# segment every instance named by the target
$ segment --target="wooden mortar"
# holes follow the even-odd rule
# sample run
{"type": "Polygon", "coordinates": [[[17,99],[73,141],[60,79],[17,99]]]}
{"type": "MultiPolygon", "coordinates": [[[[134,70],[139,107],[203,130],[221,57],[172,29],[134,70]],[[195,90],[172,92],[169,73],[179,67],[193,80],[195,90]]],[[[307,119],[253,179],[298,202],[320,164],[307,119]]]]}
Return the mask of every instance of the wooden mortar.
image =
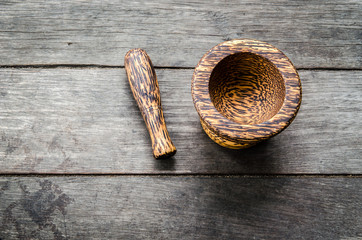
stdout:
{"type": "Polygon", "coordinates": [[[195,69],[192,81],[192,96],[195,107],[200,117],[201,124],[204,130],[211,139],[220,145],[228,148],[237,149],[250,147],[279,133],[287,127],[294,119],[299,109],[301,102],[301,83],[297,71],[289,59],[279,50],[270,44],[256,40],[244,39],[237,39],[224,42],[212,48],[202,58],[195,69]]]}

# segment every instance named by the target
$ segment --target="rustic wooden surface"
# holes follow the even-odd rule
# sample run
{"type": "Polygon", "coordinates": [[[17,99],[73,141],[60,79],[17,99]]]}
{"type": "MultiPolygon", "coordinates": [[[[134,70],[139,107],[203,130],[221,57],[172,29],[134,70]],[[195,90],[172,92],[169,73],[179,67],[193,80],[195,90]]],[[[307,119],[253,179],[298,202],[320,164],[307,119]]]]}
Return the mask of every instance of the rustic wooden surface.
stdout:
{"type": "Polygon", "coordinates": [[[0,1],[0,239],[263,239],[362,239],[362,139],[362,71],[362,17],[362,4],[359,0],[339,1],[227,1],[108,1],[5,1],[0,1]],[[283,51],[299,69],[303,90],[303,101],[297,118],[284,132],[264,143],[246,150],[231,150],[219,146],[209,139],[202,129],[191,99],[191,80],[194,67],[205,52],[218,43],[234,38],[252,38],[270,43],[283,51]],[[149,137],[127,81],[123,59],[126,52],[133,48],[144,48],[150,56],[156,68],[167,126],[178,153],[168,161],[153,160],[149,137]]]}
{"type": "Polygon", "coordinates": [[[360,239],[362,235],[362,199],[361,178],[290,178],[207,177],[127,177],[23,177],[3,178],[0,182],[2,201],[0,207],[0,238],[5,239],[213,239],[344,239],[360,239]]]}
{"type": "Polygon", "coordinates": [[[362,68],[361,52],[361,0],[351,0],[345,1],[333,0],[329,1],[315,0],[307,3],[302,1],[274,0],[270,1],[254,0],[241,1],[237,0],[227,1],[186,1],[182,0],[142,1],[80,1],[66,0],[61,3],[54,1],[8,1],[1,1],[0,16],[0,64],[5,65],[34,64],[82,64],[123,65],[123,56],[131,48],[142,48],[149,54],[156,66],[194,67],[205,52],[215,45],[226,40],[237,38],[251,38],[267,42],[277,47],[290,57],[297,68],[362,68]]]}
{"type": "Polygon", "coordinates": [[[157,69],[163,108],[169,132],[178,152],[171,161],[154,161],[149,137],[141,115],[132,95],[124,69],[79,69],[58,68],[54,69],[1,69],[0,74],[2,81],[0,88],[0,124],[1,130],[0,153],[0,172],[5,173],[161,173],[285,173],[362,174],[362,143],[361,136],[362,122],[361,73],[357,71],[299,71],[303,87],[303,103],[296,119],[284,132],[266,142],[249,149],[241,150],[231,150],[218,146],[203,131],[192,102],[191,85],[192,69],[181,70],[157,69]]]}
{"type": "Polygon", "coordinates": [[[7,239],[302,239],[362,239],[362,196],[362,178],[293,178],[287,177],[275,178],[251,177],[146,177],[111,177],[9,177],[0,180],[0,192],[2,201],[0,205],[0,239],[7,239]]]}

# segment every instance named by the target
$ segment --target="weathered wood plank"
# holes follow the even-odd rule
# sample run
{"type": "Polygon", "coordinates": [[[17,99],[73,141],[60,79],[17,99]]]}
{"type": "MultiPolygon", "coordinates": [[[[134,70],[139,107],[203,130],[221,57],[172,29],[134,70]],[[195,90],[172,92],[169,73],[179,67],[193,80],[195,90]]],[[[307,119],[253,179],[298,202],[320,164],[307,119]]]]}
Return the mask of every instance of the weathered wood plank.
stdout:
{"type": "Polygon", "coordinates": [[[51,177],[44,178],[29,177],[9,177],[0,179],[0,239],[11,239],[358,239],[362,238],[362,178],[283,178],[195,177],[51,177]]]}
{"type": "Polygon", "coordinates": [[[192,102],[190,86],[193,70],[173,70],[157,69],[164,113],[171,138],[179,152],[169,161],[157,161],[153,159],[149,137],[141,115],[131,93],[124,69],[77,69],[58,68],[54,69],[0,69],[0,168],[0,173],[187,173],[346,173],[362,174],[362,96],[361,71],[300,71],[303,89],[303,97],[301,109],[296,119],[289,128],[271,140],[249,149],[241,150],[231,150],[219,146],[209,139],[202,129],[192,102]]]}
{"type": "Polygon", "coordinates": [[[155,66],[194,67],[205,52],[218,43],[232,38],[251,38],[268,42],[283,50],[299,68],[314,68],[318,67],[337,68],[362,68],[361,49],[362,4],[360,0],[339,1],[335,0],[331,1],[314,0],[309,2],[280,0],[266,1],[200,1],[92,1],[38,1],[0,1],[0,65],[27,64],[88,64],[123,65],[123,56],[131,48],[142,47],[151,55],[155,66]]]}

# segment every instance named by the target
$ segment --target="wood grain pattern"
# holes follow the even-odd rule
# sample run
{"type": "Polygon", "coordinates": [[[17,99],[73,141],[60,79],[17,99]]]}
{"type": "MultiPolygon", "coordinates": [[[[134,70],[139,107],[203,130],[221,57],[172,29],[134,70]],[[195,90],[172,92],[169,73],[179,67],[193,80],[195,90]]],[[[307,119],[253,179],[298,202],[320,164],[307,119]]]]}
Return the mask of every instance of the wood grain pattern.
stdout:
{"type": "Polygon", "coordinates": [[[361,177],[348,174],[362,174],[362,89],[361,74],[362,64],[361,25],[362,2],[358,0],[338,1],[237,0],[223,1],[174,0],[146,1],[81,1],[77,0],[51,1],[26,1],[6,0],[0,3],[0,174],[25,173],[23,177],[15,175],[0,176],[0,239],[252,239],[329,239],[362,240],[361,177]],[[303,104],[295,121],[281,134],[252,148],[241,150],[226,149],[211,141],[203,131],[198,115],[193,106],[190,88],[193,69],[206,50],[218,43],[236,38],[251,38],[268,42],[283,50],[298,68],[303,85],[303,104]],[[156,68],[161,88],[162,103],[171,137],[178,148],[178,155],[166,161],[154,161],[150,149],[151,141],[128,83],[122,57],[130,48],[142,48],[147,50],[156,66],[169,68],[156,68]],[[97,174],[88,176],[78,175],[52,176],[55,174],[97,174]],[[267,174],[253,177],[237,174],[267,174]],[[318,174],[346,174],[341,176],[318,174]],[[211,174],[201,176],[194,173],[211,174]],[[37,173],[50,173],[44,176],[37,173]]]}
{"type": "Polygon", "coordinates": [[[203,177],[81,177],[9,177],[0,179],[0,238],[8,240],[15,239],[286,239],[360,239],[362,235],[362,178],[287,178],[203,177]]]}
{"type": "Polygon", "coordinates": [[[235,39],[218,44],[207,52],[196,66],[192,80],[192,94],[194,105],[200,117],[203,128],[209,137],[222,146],[234,149],[247,148],[276,135],[288,127],[295,117],[301,104],[301,83],[297,72],[290,60],[279,50],[270,44],[256,40],[244,39],[235,39]]]}
{"type": "Polygon", "coordinates": [[[64,0],[61,5],[56,1],[39,1],[35,0],[25,1],[8,0],[0,2],[0,65],[33,64],[94,64],[118,66],[123,64],[121,57],[130,49],[140,47],[148,52],[156,66],[194,67],[205,52],[218,43],[235,38],[250,38],[268,42],[283,50],[298,68],[362,68],[361,41],[362,10],[360,0],[338,1],[312,0],[307,4],[303,1],[274,0],[268,1],[254,0],[206,1],[183,0],[141,1],[82,1],[64,0]]]}
{"type": "Polygon", "coordinates": [[[283,104],[285,96],[285,86],[283,78],[278,69],[269,61],[259,55],[243,52],[245,53],[236,53],[228,56],[215,65],[208,81],[209,83],[209,93],[211,100],[218,112],[227,118],[242,125],[252,125],[262,123],[270,119],[277,114],[283,104]]]}
{"type": "Polygon", "coordinates": [[[99,69],[95,68],[79,69],[64,68],[48,69],[28,69],[0,69],[0,172],[15,173],[197,173],[328,173],[362,174],[362,124],[361,71],[299,71],[303,86],[303,103],[296,119],[284,132],[269,140],[249,149],[233,150],[221,147],[208,138],[202,129],[198,115],[193,105],[190,89],[193,70],[157,69],[157,77],[161,87],[162,105],[172,141],[178,148],[178,154],[170,161],[154,161],[150,150],[151,142],[136,103],[133,98],[124,69],[99,69]]]}
{"type": "Polygon", "coordinates": [[[150,58],[144,50],[140,49],[133,49],[128,51],[125,57],[125,68],[133,95],[141,112],[151,138],[153,152],[153,156],[157,159],[167,158],[173,156],[176,152],[176,148],[172,142],[168,133],[161,104],[161,99],[157,77],[150,58]]]}

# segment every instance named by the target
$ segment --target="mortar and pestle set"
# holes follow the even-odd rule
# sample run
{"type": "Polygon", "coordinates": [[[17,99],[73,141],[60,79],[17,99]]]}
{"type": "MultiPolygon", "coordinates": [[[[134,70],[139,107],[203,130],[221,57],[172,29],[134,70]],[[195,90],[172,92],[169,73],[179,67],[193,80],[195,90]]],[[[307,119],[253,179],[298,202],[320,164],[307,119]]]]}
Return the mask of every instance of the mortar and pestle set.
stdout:
{"type": "MultiPolygon", "coordinates": [[[[244,39],[237,39],[218,44],[207,52],[201,59],[196,67],[193,75],[191,91],[194,104],[200,118],[201,125],[208,136],[219,145],[233,149],[247,148],[276,135],[288,127],[295,117],[301,104],[301,83],[297,71],[287,56],[270,44],[256,40],[244,39]]],[[[125,55],[125,68],[131,88],[149,132],[152,144],[153,154],[156,159],[171,157],[176,153],[176,149],[169,136],[166,126],[161,105],[161,101],[157,78],[151,60],[143,49],[132,49],[125,55]]]]}

